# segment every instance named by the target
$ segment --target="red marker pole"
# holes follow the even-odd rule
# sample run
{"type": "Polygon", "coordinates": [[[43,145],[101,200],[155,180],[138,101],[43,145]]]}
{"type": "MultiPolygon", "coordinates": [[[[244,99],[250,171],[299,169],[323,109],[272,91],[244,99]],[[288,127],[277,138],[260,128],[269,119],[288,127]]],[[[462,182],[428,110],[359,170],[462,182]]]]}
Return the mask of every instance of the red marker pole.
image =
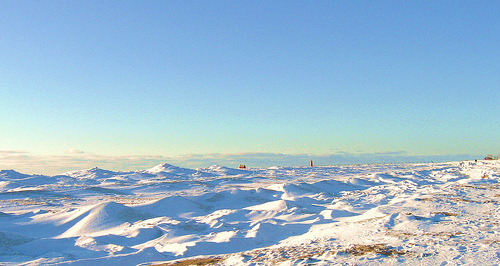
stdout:
{"type": "Polygon", "coordinates": [[[310,161],[310,166],[313,167],[314,165],[313,164],[313,160],[310,161]]]}

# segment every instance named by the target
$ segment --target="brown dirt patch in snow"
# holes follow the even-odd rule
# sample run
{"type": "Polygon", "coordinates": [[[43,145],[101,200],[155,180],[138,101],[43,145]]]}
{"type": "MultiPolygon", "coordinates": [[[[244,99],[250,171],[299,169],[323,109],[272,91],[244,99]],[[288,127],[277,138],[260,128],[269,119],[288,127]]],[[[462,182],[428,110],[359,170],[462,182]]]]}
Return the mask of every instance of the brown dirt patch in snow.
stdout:
{"type": "Polygon", "coordinates": [[[398,231],[389,231],[386,233],[390,236],[396,237],[402,239],[408,239],[415,238],[421,236],[430,236],[433,238],[448,239],[457,236],[462,235],[463,233],[459,231],[453,232],[435,232],[420,234],[398,231]]]}
{"type": "Polygon", "coordinates": [[[378,254],[392,257],[406,254],[408,252],[400,250],[399,250],[393,247],[388,246],[385,244],[373,244],[365,245],[357,244],[349,247],[342,251],[340,252],[348,253],[352,255],[359,256],[365,255],[370,253],[374,253],[378,254]]]}
{"type": "Polygon", "coordinates": [[[187,259],[174,262],[171,262],[159,264],[150,265],[153,266],[183,266],[194,265],[198,266],[209,265],[214,265],[224,259],[222,258],[199,258],[195,259],[187,259]]]}

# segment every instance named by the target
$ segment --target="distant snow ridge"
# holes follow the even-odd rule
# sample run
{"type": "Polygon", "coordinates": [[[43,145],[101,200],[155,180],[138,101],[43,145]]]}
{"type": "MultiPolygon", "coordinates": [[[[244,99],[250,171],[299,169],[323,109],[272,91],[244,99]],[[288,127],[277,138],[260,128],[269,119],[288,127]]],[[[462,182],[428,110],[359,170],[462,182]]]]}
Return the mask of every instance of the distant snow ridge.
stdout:
{"type": "Polygon", "coordinates": [[[12,170],[1,170],[0,173],[0,180],[7,180],[24,179],[30,177],[30,175],[20,173],[16,171],[12,170]]]}
{"type": "Polygon", "coordinates": [[[41,186],[54,184],[60,181],[59,178],[53,178],[48,176],[40,175],[32,175],[24,174],[17,172],[13,170],[2,170],[0,173],[0,191],[9,191],[19,189],[23,189],[23,187],[29,190],[41,190],[41,186]]]}
{"type": "Polygon", "coordinates": [[[236,169],[218,165],[212,165],[212,166],[205,168],[200,168],[199,170],[206,172],[219,174],[220,175],[247,175],[253,172],[246,170],[244,170],[236,169]]]}
{"type": "Polygon", "coordinates": [[[65,175],[80,179],[96,179],[109,178],[118,175],[131,173],[129,172],[125,172],[123,173],[119,172],[115,172],[98,168],[99,167],[93,167],[95,168],[80,170],[72,171],[64,173],[63,175],[65,175]]]}
{"type": "Polygon", "coordinates": [[[194,174],[198,171],[192,169],[184,168],[183,168],[166,163],[162,163],[144,171],[144,172],[153,174],[169,176],[189,176],[194,174]]]}

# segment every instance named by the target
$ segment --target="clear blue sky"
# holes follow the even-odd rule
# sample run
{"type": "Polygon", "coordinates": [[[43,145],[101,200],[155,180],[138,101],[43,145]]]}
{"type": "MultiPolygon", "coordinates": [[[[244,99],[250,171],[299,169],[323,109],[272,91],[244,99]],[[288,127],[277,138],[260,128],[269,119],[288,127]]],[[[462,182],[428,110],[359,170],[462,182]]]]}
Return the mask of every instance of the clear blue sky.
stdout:
{"type": "MultiPolygon", "coordinates": [[[[0,9],[0,153],[28,158],[49,156],[53,163],[65,156],[89,155],[119,158],[157,156],[168,158],[176,156],[214,154],[307,154],[313,156],[336,154],[404,154],[408,156],[483,155],[500,152],[500,1],[1,1],[0,9]]],[[[25,169],[10,157],[0,168],[25,169]]]]}

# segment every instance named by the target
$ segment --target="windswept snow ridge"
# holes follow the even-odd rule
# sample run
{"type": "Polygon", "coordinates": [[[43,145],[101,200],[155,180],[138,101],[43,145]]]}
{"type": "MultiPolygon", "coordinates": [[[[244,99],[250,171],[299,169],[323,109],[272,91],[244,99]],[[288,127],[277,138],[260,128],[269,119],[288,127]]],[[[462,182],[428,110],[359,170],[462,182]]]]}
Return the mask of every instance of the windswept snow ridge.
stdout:
{"type": "Polygon", "coordinates": [[[386,265],[444,265],[448,264],[493,265],[500,263],[499,213],[500,209],[500,162],[494,161],[435,163],[316,167],[278,167],[243,170],[219,166],[195,169],[183,168],[164,163],[145,170],[130,172],[115,172],[96,168],[70,172],[55,176],[28,175],[9,170],[0,170],[0,264],[17,265],[35,264],[54,265],[144,265],[190,259],[193,263],[206,257],[221,265],[386,265]]]}

